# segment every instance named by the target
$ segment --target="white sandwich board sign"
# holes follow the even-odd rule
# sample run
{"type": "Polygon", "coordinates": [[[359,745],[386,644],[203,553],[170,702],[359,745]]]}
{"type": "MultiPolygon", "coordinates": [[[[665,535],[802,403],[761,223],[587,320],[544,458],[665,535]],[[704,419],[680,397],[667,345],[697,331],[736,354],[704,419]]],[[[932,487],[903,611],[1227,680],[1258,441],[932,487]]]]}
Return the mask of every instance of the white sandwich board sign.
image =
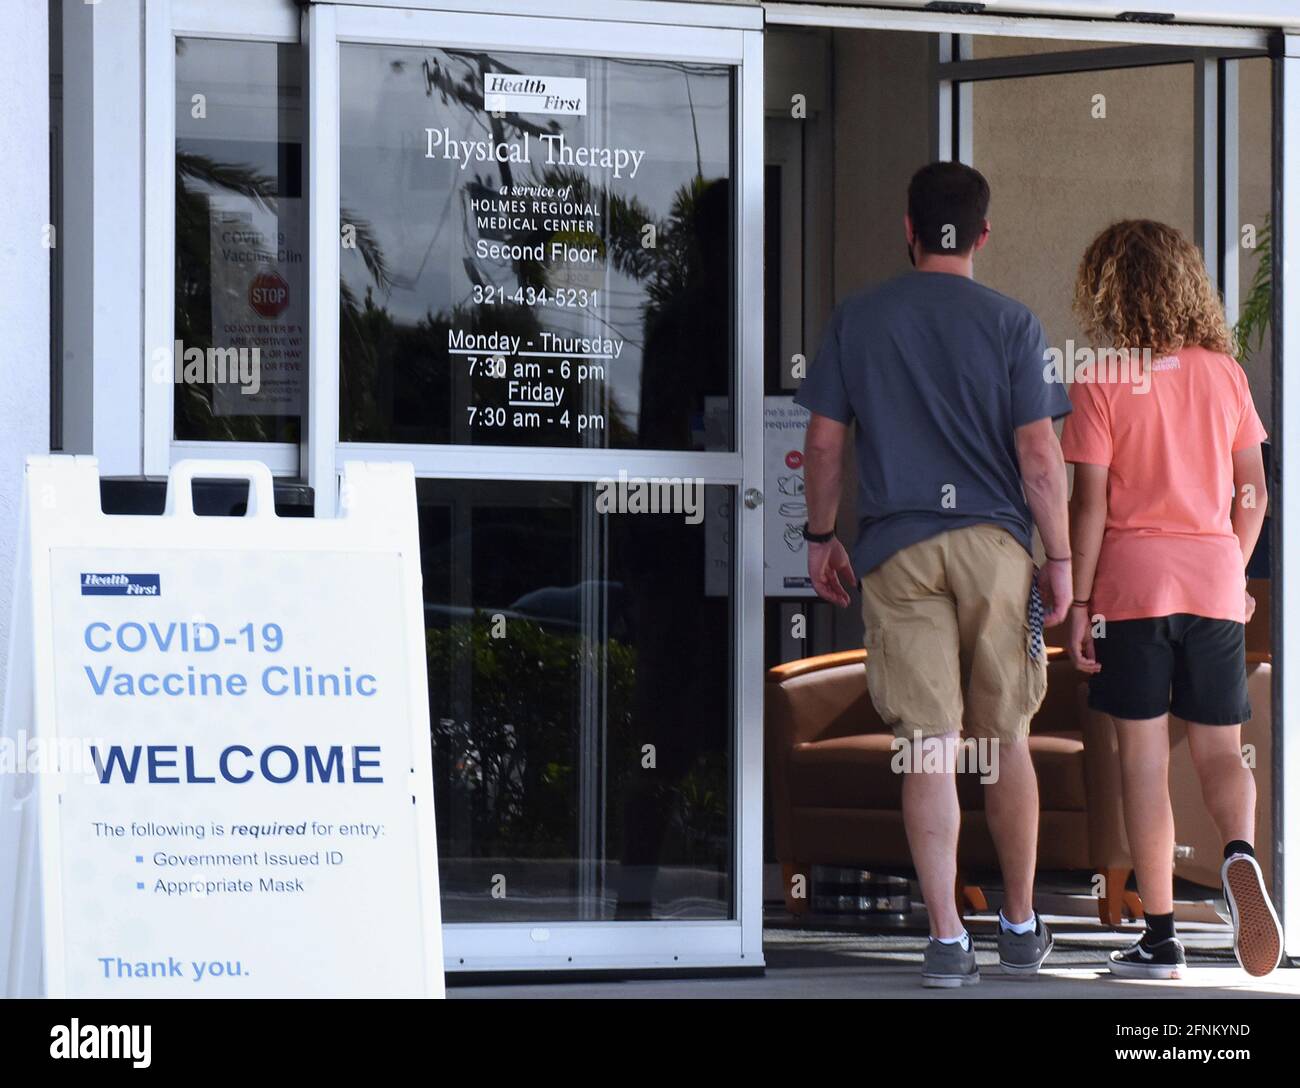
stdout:
{"type": "Polygon", "coordinates": [[[277,518],[271,476],[261,463],[186,461],[173,467],[163,516],[108,516],[101,509],[95,459],[45,456],[28,460],[24,539],[3,740],[16,766],[3,775],[3,880],[16,894],[3,913],[8,993],[95,997],[444,996],[415,486],[410,465],[346,464],[338,518],[277,518]],[[195,477],[248,479],[249,499],[245,517],[198,517],[191,508],[195,477]]]}

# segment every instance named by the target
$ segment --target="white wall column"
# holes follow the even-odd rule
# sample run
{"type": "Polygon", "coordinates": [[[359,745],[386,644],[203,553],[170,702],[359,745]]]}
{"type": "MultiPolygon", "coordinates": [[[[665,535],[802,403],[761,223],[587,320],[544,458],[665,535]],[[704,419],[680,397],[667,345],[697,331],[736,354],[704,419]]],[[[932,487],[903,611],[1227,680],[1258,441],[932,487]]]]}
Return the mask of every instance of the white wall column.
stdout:
{"type": "MultiPolygon", "coordinates": [[[[0,201],[0,293],[10,316],[0,348],[0,533],[0,663],[8,659],[14,569],[25,455],[48,452],[50,428],[50,313],[48,225],[51,221],[49,163],[49,17],[47,0],[8,0],[0,9],[0,162],[13,166],[5,171],[4,193],[0,201]]],[[[0,674],[0,706],[8,679],[7,670],[0,674]]]]}
{"type": "Polygon", "coordinates": [[[102,475],[134,475],[141,472],[143,363],[142,330],[143,239],[143,99],[142,36],[143,0],[114,0],[110,3],[87,3],[83,0],[53,0],[63,4],[63,237],[59,240],[63,269],[63,449],[73,453],[93,453],[100,458],[102,475]]]}

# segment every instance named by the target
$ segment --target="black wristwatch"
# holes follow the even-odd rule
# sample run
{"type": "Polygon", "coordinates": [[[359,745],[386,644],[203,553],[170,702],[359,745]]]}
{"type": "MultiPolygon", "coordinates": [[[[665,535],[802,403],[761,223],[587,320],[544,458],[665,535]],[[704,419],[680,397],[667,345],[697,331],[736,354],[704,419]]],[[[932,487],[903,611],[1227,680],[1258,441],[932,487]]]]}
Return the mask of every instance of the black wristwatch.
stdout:
{"type": "Polygon", "coordinates": [[[805,522],[802,529],[802,535],[805,540],[814,543],[824,543],[828,542],[836,536],[836,528],[833,526],[831,530],[825,533],[813,533],[809,531],[809,523],[805,522]]]}

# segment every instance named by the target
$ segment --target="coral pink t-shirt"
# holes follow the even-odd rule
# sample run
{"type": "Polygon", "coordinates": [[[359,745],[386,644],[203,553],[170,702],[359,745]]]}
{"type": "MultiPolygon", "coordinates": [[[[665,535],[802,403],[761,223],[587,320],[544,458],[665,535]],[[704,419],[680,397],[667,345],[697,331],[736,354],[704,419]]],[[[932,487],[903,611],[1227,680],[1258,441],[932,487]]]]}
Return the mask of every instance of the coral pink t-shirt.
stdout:
{"type": "Polygon", "coordinates": [[[1075,381],[1070,388],[1073,411],[1063,424],[1062,447],[1066,461],[1108,466],[1106,525],[1093,588],[1093,610],[1112,620],[1154,617],[1183,613],[1244,623],[1245,574],[1242,554],[1230,520],[1234,490],[1232,453],[1263,442],[1266,434],[1254,406],[1244,372],[1233,358],[1193,346],[1152,361],[1149,369],[1136,375],[1097,373],[1091,381],[1075,381]]]}

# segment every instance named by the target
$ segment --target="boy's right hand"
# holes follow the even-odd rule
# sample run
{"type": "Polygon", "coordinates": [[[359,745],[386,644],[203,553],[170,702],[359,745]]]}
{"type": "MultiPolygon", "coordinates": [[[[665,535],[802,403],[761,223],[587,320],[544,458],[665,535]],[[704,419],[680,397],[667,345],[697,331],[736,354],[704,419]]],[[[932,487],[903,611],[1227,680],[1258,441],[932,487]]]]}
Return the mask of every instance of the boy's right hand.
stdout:
{"type": "Polygon", "coordinates": [[[1079,671],[1091,674],[1099,672],[1101,667],[1095,656],[1095,647],[1091,629],[1091,619],[1086,608],[1072,604],[1068,620],[1069,651],[1072,662],[1079,671]]]}

